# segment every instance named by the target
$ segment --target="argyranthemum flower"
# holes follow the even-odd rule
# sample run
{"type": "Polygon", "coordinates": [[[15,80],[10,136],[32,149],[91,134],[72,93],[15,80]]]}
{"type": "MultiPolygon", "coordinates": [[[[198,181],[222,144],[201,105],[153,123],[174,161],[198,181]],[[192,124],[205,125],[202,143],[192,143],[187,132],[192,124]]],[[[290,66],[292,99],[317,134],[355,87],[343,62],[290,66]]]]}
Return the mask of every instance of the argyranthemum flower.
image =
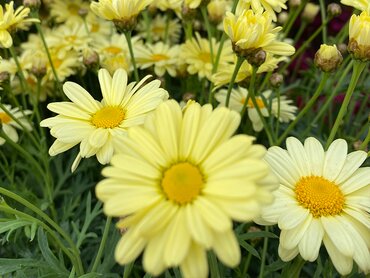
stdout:
{"type": "MultiPolygon", "coordinates": [[[[211,55],[210,44],[209,40],[201,37],[197,32],[195,38],[186,41],[181,47],[180,59],[188,65],[187,70],[190,74],[198,74],[199,78],[203,78],[205,77],[210,80],[212,74],[213,64],[211,59],[211,55]]],[[[219,64],[219,68],[221,68],[225,65],[232,62],[234,58],[232,50],[230,44],[225,43],[221,52],[219,64]]],[[[219,42],[218,44],[214,38],[212,41],[212,45],[214,53],[214,60],[215,58],[217,49],[219,48],[219,42]]]]}
{"type": "Polygon", "coordinates": [[[30,9],[23,6],[19,6],[14,12],[14,3],[12,0],[9,4],[5,4],[5,12],[2,5],[0,7],[0,47],[8,48],[12,46],[13,42],[12,38],[10,33],[18,29],[26,29],[29,23],[35,22],[39,22],[39,20],[34,18],[25,18],[30,14],[30,9]]]}
{"type": "Polygon", "coordinates": [[[368,14],[370,14],[370,2],[367,0],[341,0],[340,2],[345,5],[351,6],[361,11],[367,11],[368,14]]]}
{"type": "Polygon", "coordinates": [[[52,1],[50,4],[50,13],[51,17],[54,17],[56,22],[59,23],[65,22],[68,24],[72,23],[73,24],[79,23],[83,23],[83,19],[81,15],[80,16],[79,11],[84,10],[89,10],[89,3],[86,2],[82,0],[59,0],[57,1],[52,1]]]}
{"type": "Polygon", "coordinates": [[[163,42],[159,42],[155,44],[147,44],[139,46],[135,50],[135,56],[138,66],[142,69],[148,68],[154,65],[154,71],[156,75],[160,77],[164,75],[166,71],[173,77],[176,76],[176,69],[178,56],[180,52],[179,46],[177,45],[171,47],[163,42]]]}
{"type": "Polygon", "coordinates": [[[259,145],[251,145],[254,138],[246,135],[231,136],[239,126],[240,116],[235,112],[223,107],[212,110],[212,105],[201,106],[196,103],[188,104],[183,113],[177,102],[171,100],[163,103],[149,116],[143,127],[132,127],[128,132],[128,136],[120,140],[117,154],[111,160],[112,167],[104,168],[102,174],[107,178],[99,183],[96,188],[97,197],[104,203],[104,211],[108,216],[122,217],[117,226],[129,229],[122,237],[115,250],[115,258],[121,264],[126,264],[136,259],[144,249],[143,264],[145,270],[154,275],[158,275],[167,268],[179,266],[185,278],[198,278],[207,277],[208,269],[206,250],[213,250],[223,264],[232,267],[236,266],[240,259],[240,249],[232,227],[232,220],[247,221],[259,214],[262,203],[271,203],[271,190],[275,188],[276,180],[269,173],[269,169],[262,159],[265,153],[265,148],[259,145]]]}
{"type": "MultiPolygon", "coordinates": [[[[297,110],[296,106],[292,105],[292,100],[288,100],[285,96],[280,96],[280,106],[277,98],[275,97],[270,100],[271,90],[266,91],[262,92],[262,96],[257,96],[256,101],[261,112],[264,117],[268,117],[269,113],[270,101],[271,103],[271,109],[270,113],[281,122],[288,122],[295,119],[295,115],[294,115],[297,110]]],[[[242,87],[238,87],[237,89],[233,89],[231,93],[229,105],[230,109],[234,110],[240,113],[241,112],[246,101],[248,99],[247,110],[248,116],[252,123],[254,131],[260,132],[263,128],[263,124],[254,105],[252,101],[248,96],[248,90],[242,87]]],[[[216,100],[220,103],[221,106],[225,106],[227,93],[227,89],[223,89],[218,92],[215,95],[216,100]]]]}
{"type": "Polygon", "coordinates": [[[147,114],[154,109],[164,100],[168,98],[168,93],[164,89],[160,88],[160,80],[154,80],[143,86],[143,84],[151,76],[147,76],[138,83],[134,82],[127,85],[127,73],[122,69],[117,70],[111,78],[107,70],[101,69],[99,72],[99,80],[103,98],[101,102],[94,100],[88,92],[79,85],[73,82],[66,82],[63,87],[64,93],[73,102],[61,102],[51,103],[46,107],[50,110],[60,115],[43,120],[40,125],[44,127],[49,127],[51,135],[55,137],[56,141],[52,145],[49,150],[49,154],[53,156],[65,151],[80,143],[80,151],[72,167],[73,172],[76,168],[81,158],[89,157],[96,155],[98,160],[101,164],[105,164],[109,162],[117,147],[117,143],[127,134],[127,129],[133,126],[142,124],[147,114]]]}
{"type": "Polygon", "coordinates": [[[130,30],[135,26],[136,22],[136,18],[142,10],[144,10],[147,6],[153,2],[153,0],[100,0],[97,2],[91,2],[90,7],[93,12],[100,17],[108,20],[112,20],[116,25],[117,28],[125,30],[130,30]]]}
{"type": "Polygon", "coordinates": [[[352,15],[349,25],[349,36],[348,51],[353,54],[355,58],[366,61],[370,61],[370,15],[365,11],[358,15],[352,15]]]}
{"type": "MultiPolygon", "coordinates": [[[[33,112],[29,110],[25,110],[21,111],[18,107],[12,108],[10,105],[4,104],[4,106],[7,111],[7,112],[0,108],[0,122],[2,131],[14,142],[18,142],[19,138],[16,129],[21,129],[25,128],[30,131],[32,130],[32,126],[30,125],[30,121],[25,117],[33,112]],[[14,120],[11,116],[12,116],[18,120],[21,124],[21,125],[14,120]]],[[[4,144],[6,140],[0,136],[0,145],[4,144]]]]}
{"type": "Polygon", "coordinates": [[[255,13],[251,10],[245,10],[239,15],[235,15],[227,11],[227,13],[223,23],[225,31],[232,41],[234,50],[241,55],[248,58],[249,55],[254,55],[255,51],[261,49],[268,53],[270,53],[282,56],[290,56],[295,52],[295,48],[291,45],[287,43],[279,41],[277,38],[278,33],[283,27],[274,27],[272,24],[272,20],[267,12],[261,13],[257,12],[255,13]]]}
{"type": "Polygon", "coordinates": [[[251,8],[254,12],[258,12],[264,10],[270,15],[273,21],[277,21],[277,18],[276,13],[280,13],[283,9],[287,9],[287,6],[284,4],[288,1],[286,0],[239,0],[236,11],[236,14],[240,14],[245,10],[247,10],[251,8]]]}
{"type": "Polygon", "coordinates": [[[370,220],[369,216],[370,204],[370,167],[359,168],[367,156],[366,152],[358,151],[347,154],[347,142],[342,139],[335,140],[325,152],[319,140],[312,137],[306,139],[303,146],[295,137],[291,137],[286,140],[287,150],[274,146],[269,149],[265,158],[280,181],[280,188],[274,192],[276,198],[273,204],[263,210],[262,219],[273,224],[278,224],[281,230],[280,237],[279,254],[283,261],[290,261],[299,253],[304,260],[313,261],[317,259],[322,241],[337,271],[342,275],[347,275],[352,271],[353,259],[357,264],[360,270],[366,273],[370,272],[370,220]]]}

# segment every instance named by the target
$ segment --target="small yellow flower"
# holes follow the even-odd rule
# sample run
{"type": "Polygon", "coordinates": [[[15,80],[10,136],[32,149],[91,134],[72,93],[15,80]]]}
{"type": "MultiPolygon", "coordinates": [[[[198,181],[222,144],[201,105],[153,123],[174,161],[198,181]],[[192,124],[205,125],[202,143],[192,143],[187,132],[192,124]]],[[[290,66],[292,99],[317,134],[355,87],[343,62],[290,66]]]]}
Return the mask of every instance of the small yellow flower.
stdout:
{"type": "Polygon", "coordinates": [[[323,44],[319,47],[321,48],[316,52],[314,61],[316,66],[319,67],[322,71],[327,72],[331,72],[335,70],[339,67],[343,60],[343,58],[341,54],[337,48],[336,45],[329,45],[323,44]]]}
{"type": "Polygon", "coordinates": [[[176,71],[177,61],[180,50],[178,45],[171,47],[167,45],[162,42],[159,42],[153,45],[149,44],[142,45],[136,48],[135,53],[135,57],[137,63],[141,69],[150,68],[148,67],[154,66],[154,71],[156,75],[160,77],[164,75],[166,71],[173,77],[177,76],[176,75],[176,71]]]}
{"type": "MultiPolygon", "coordinates": [[[[32,125],[31,127],[29,120],[25,117],[28,115],[32,114],[32,111],[28,110],[21,111],[18,107],[12,108],[10,105],[4,104],[5,109],[9,112],[6,112],[2,109],[0,107],[0,123],[2,131],[14,142],[18,142],[19,138],[16,129],[22,129],[22,126],[28,130],[32,130],[32,125]],[[11,115],[18,120],[21,124],[20,126],[18,123],[9,115],[11,115]]],[[[4,144],[6,140],[0,136],[0,145],[4,144]]]]}
{"type": "Polygon", "coordinates": [[[235,267],[240,261],[240,248],[233,230],[233,221],[247,221],[258,215],[263,203],[271,203],[276,181],[263,159],[265,147],[251,144],[255,138],[245,135],[233,135],[240,123],[240,115],[222,106],[213,110],[210,104],[202,106],[194,102],[188,103],[183,111],[177,102],[170,100],[162,103],[146,120],[142,127],[132,127],[120,141],[117,153],[111,160],[112,166],[104,168],[102,173],[106,178],[96,186],[96,195],[104,204],[104,211],[108,216],[123,217],[118,223],[118,227],[128,229],[116,246],[115,257],[119,264],[126,264],[134,260],[143,252],[142,260],[145,271],[156,276],[167,268],[179,266],[184,278],[208,278],[207,250],[213,250],[222,263],[230,267],[235,267]]]}
{"type": "Polygon", "coordinates": [[[349,38],[348,51],[353,54],[355,58],[366,61],[370,61],[370,15],[365,11],[358,15],[352,15],[349,25],[349,38]]]}
{"type": "Polygon", "coordinates": [[[295,48],[289,44],[284,42],[278,41],[277,36],[278,33],[283,27],[273,27],[271,20],[271,18],[267,12],[262,13],[255,13],[251,10],[244,10],[239,16],[235,15],[229,12],[227,13],[223,23],[224,23],[224,29],[226,33],[230,38],[233,44],[234,50],[242,56],[247,57],[253,54],[260,49],[264,50],[265,52],[283,56],[290,56],[295,52],[295,48]]]}
{"type": "Polygon", "coordinates": [[[12,46],[13,42],[12,38],[10,33],[18,29],[27,29],[28,24],[34,22],[39,22],[39,19],[29,18],[25,18],[30,14],[30,9],[23,6],[19,6],[14,12],[14,3],[12,0],[9,4],[5,4],[5,13],[2,6],[0,6],[0,47],[8,48],[12,46]]]}
{"type": "Polygon", "coordinates": [[[258,11],[264,10],[269,14],[273,21],[277,21],[277,18],[276,13],[280,13],[283,9],[287,9],[287,8],[286,4],[287,0],[239,0],[236,11],[236,14],[241,14],[243,10],[246,10],[251,9],[255,12],[260,12],[258,11]]]}
{"type": "Polygon", "coordinates": [[[153,2],[153,0],[99,0],[99,2],[91,2],[90,8],[95,14],[104,19],[111,20],[115,23],[117,28],[122,28],[123,31],[127,30],[131,30],[136,24],[136,18],[142,10],[144,10],[147,6],[153,2]]]}
{"type": "Polygon", "coordinates": [[[121,138],[127,135],[127,129],[136,125],[141,125],[144,121],[147,114],[153,110],[164,100],[168,98],[168,92],[160,88],[160,80],[154,80],[143,86],[143,83],[151,76],[147,76],[138,83],[133,82],[127,85],[127,72],[121,69],[117,70],[111,78],[107,70],[101,69],[98,74],[103,98],[101,102],[94,99],[87,91],[77,84],[73,82],[67,82],[63,85],[63,89],[66,95],[72,102],[61,102],[51,103],[47,106],[50,111],[60,114],[54,117],[43,120],[40,124],[43,127],[49,127],[51,135],[57,139],[49,149],[49,154],[53,156],[63,152],[79,144],[80,144],[80,151],[75,160],[72,166],[72,172],[76,169],[81,159],[85,157],[97,156],[98,161],[102,164],[108,163],[116,149],[117,145],[121,138]]]}

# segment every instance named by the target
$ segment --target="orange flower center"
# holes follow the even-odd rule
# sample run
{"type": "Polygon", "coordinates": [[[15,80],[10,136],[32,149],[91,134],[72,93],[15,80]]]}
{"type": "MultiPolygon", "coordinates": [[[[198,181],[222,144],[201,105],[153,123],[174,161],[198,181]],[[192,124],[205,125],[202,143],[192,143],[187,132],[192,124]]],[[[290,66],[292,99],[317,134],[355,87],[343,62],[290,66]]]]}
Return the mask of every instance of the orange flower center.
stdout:
{"type": "Polygon", "coordinates": [[[6,124],[10,122],[12,119],[9,115],[4,112],[0,112],[0,121],[2,124],[6,124]]]}
{"type": "Polygon", "coordinates": [[[160,61],[164,60],[168,60],[170,58],[166,55],[160,54],[153,54],[151,57],[153,61],[157,62],[160,61]]]}
{"type": "Polygon", "coordinates": [[[178,204],[183,205],[193,201],[201,192],[204,183],[202,175],[199,168],[187,162],[183,162],[174,165],[165,171],[164,176],[161,183],[163,190],[168,199],[178,204]]]}
{"type": "Polygon", "coordinates": [[[323,177],[319,176],[309,176],[307,177],[303,177],[296,183],[295,190],[296,198],[299,204],[304,207],[310,210],[311,214],[316,218],[323,216],[332,216],[340,214],[344,208],[345,200],[344,196],[339,187],[335,183],[328,180],[323,177]]]}

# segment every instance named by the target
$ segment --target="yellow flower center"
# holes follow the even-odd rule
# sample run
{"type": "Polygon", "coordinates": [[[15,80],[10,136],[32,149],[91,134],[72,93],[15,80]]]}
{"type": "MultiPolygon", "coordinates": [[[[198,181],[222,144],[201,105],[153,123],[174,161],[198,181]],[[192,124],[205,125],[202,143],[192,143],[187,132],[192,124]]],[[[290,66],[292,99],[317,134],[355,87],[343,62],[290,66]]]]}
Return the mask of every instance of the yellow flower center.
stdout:
{"type": "Polygon", "coordinates": [[[94,114],[91,118],[91,120],[92,124],[98,128],[114,128],[120,125],[120,124],[124,119],[125,115],[124,111],[121,107],[115,106],[107,106],[102,108],[94,114]]]}
{"type": "Polygon", "coordinates": [[[0,112],[0,122],[4,124],[6,124],[10,122],[11,121],[11,117],[7,114],[4,112],[0,112]]]}
{"type": "Polygon", "coordinates": [[[200,54],[199,52],[198,58],[205,63],[211,63],[211,58],[210,53],[206,52],[201,52],[200,54]]]}
{"type": "Polygon", "coordinates": [[[93,23],[91,26],[91,30],[90,31],[94,33],[97,33],[99,31],[100,27],[100,25],[96,23],[93,23]]]}
{"type": "Polygon", "coordinates": [[[67,8],[70,13],[74,15],[77,15],[80,8],[78,5],[71,3],[73,4],[68,4],[67,8]]]}
{"type": "MultiPolygon", "coordinates": [[[[256,102],[259,108],[265,108],[265,105],[262,99],[260,98],[256,98],[256,102]]],[[[254,108],[254,105],[251,98],[249,98],[248,101],[248,107],[253,108],[254,108]]],[[[246,100],[246,99],[244,96],[241,101],[242,104],[244,104],[246,100]]]]}
{"type": "Polygon", "coordinates": [[[202,175],[199,169],[195,166],[187,162],[183,162],[174,165],[165,171],[164,176],[161,183],[162,188],[168,199],[177,203],[181,205],[188,203],[194,200],[200,193],[204,183],[202,175]]]}
{"type": "Polygon", "coordinates": [[[102,50],[110,53],[113,54],[118,54],[123,51],[122,50],[122,49],[118,47],[114,46],[110,46],[105,48],[102,50]]]}
{"type": "Polygon", "coordinates": [[[77,38],[77,36],[75,35],[69,35],[65,37],[66,40],[70,42],[74,42],[77,38]]]}
{"type": "Polygon", "coordinates": [[[335,183],[328,180],[320,176],[310,176],[308,177],[302,177],[297,183],[295,187],[296,198],[300,205],[310,210],[311,214],[316,218],[323,216],[333,216],[341,213],[344,207],[345,200],[343,194],[339,188],[335,183]]]}
{"type": "Polygon", "coordinates": [[[170,58],[166,55],[160,54],[153,54],[151,57],[153,61],[157,62],[160,61],[164,60],[168,60],[170,58]]]}

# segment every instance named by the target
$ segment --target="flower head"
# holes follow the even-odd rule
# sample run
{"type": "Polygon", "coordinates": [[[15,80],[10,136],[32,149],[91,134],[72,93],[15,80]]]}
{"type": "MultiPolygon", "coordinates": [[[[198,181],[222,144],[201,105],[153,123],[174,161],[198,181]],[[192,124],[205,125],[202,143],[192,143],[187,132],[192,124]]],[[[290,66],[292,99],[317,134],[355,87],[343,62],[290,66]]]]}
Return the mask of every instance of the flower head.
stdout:
{"type": "Polygon", "coordinates": [[[370,2],[367,0],[341,0],[340,2],[345,5],[351,6],[361,11],[367,11],[368,14],[370,14],[370,2]]]}
{"type": "Polygon", "coordinates": [[[365,11],[358,15],[352,15],[349,25],[349,36],[348,51],[353,54],[354,58],[366,61],[370,60],[370,15],[365,11]]]}
{"type": "MultiPolygon", "coordinates": [[[[5,134],[14,142],[18,142],[19,138],[16,129],[21,129],[25,128],[28,130],[32,130],[32,125],[31,127],[30,122],[26,117],[27,115],[32,114],[32,111],[28,110],[21,111],[18,107],[13,108],[9,105],[4,104],[6,111],[0,108],[0,127],[5,134]],[[13,119],[13,118],[17,118],[18,122],[13,119]]],[[[0,136],[0,145],[4,144],[6,140],[0,136]]]]}
{"type": "Polygon", "coordinates": [[[120,264],[126,264],[137,258],[144,249],[143,264],[146,271],[157,276],[168,267],[180,266],[184,277],[207,277],[208,269],[206,250],[212,249],[224,264],[232,267],[238,265],[240,258],[240,249],[232,228],[232,220],[247,221],[254,215],[258,215],[262,203],[272,201],[270,192],[275,186],[275,179],[269,175],[269,169],[262,159],[265,152],[264,147],[251,144],[254,138],[246,135],[231,136],[239,126],[240,116],[235,112],[223,107],[212,110],[211,104],[201,106],[193,101],[182,110],[177,102],[172,100],[162,103],[147,119],[143,127],[132,127],[128,132],[128,136],[121,139],[118,152],[111,161],[112,166],[104,169],[102,173],[106,178],[97,185],[96,190],[97,197],[104,203],[104,212],[108,215],[122,218],[118,224],[118,228],[127,228],[127,232],[123,235],[116,248],[115,257],[120,264]]]}
{"type": "Polygon", "coordinates": [[[239,0],[236,11],[236,14],[240,14],[244,10],[252,9],[255,12],[260,12],[258,11],[264,10],[269,14],[273,21],[277,21],[276,13],[280,13],[283,9],[287,9],[287,8],[286,4],[287,0],[239,0]]]}
{"type": "Polygon", "coordinates": [[[322,241],[337,271],[342,275],[348,275],[352,269],[353,259],[357,264],[360,270],[366,273],[370,272],[370,251],[369,247],[370,229],[370,219],[368,214],[370,207],[370,167],[359,168],[368,155],[363,151],[357,151],[347,154],[347,143],[342,139],[335,140],[325,152],[319,140],[312,137],[306,139],[303,144],[293,137],[289,137],[286,142],[287,150],[275,146],[269,149],[265,158],[280,181],[280,187],[274,194],[276,198],[273,204],[263,209],[262,218],[266,223],[277,224],[281,230],[280,237],[279,254],[283,261],[290,261],[299,253],[304,260],[313,261],[317,259],[322,241]]]}
{"type": "Polygon", "coordinates": [[[235,15],[229,12],[227,13],[223,23],[225,32],[230,38],[233,44],[233,47],[236,53],[247,58],[254,55],[255,53],[261,49],[268,53],[284,56],[291,56],[295,51],[294,47],[287,43],[278,41],[277,36],[278,32],[283,28],[279,27],[273,27],[271,20],[271,18],[267,12],[261,13],[255,13],[251,10],[245,10],[239,15],[235,15]]]}
{"type": "Polygon", "coordinates": [[[12,38],[10,33],[18,29],[26,29],[28,24],[32,22],[39,22],[39,20],[32,18],[26,18],[30,12],[30,9],[23,6],[19,6],[15,11],[14,8],[14,3],[12,0],[9,4],[5,4],[5,11],[3,10],[3,6],[0,6],[0,47],[8,48],[12,46],[13,42],[12,38]]]}
{"type": "Polygon", "coordinates": [[[47,106],[50,111],[60,114],[54,117],[43,120],[39,125],[51,128],[50,132],[56,139],[49,150],[49,154],[53,156],[65,151],[80,143],[80,151],[72,167],[73,172],[76,168],[81,158],[88,157],[96,155],[98,160],[101,164],[105,164],[109,162],[115,150],[118,141],[127,134],[127,129],[133,126],[142,124],[147,114],[158,106],[162,101],[168,97],[168,93],[163,89],[159,88],[160,80],[154,80],[143,86],[143,83],[151,76],[147,76],[137,84],[134,82],[127,85],[127,73],[122,69],[117,70],[111,78],[107,70],[101,69],[99,72],[99,80],[103,98],[101,102],[97,101],[91,97],[91,95],[80,86],[73,82],[66,82],[63,87],[65,94],[73,102],[61,102],[51,103],[47,106]]]}

